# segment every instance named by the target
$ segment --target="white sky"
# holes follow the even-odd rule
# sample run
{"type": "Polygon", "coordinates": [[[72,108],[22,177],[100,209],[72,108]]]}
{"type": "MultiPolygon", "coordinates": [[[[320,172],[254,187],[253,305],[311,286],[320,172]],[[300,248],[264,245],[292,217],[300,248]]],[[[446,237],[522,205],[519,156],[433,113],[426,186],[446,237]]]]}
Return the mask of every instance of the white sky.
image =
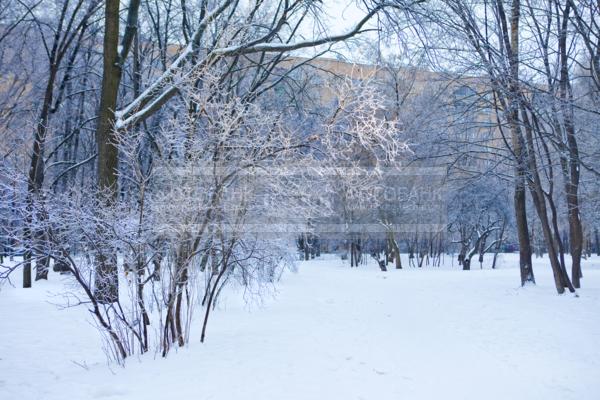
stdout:
{"type": "MultiPolygon", "coordinates": [[[[355,1],[349,0],[323,0],[323,6],[326,16],[321,22],[321,26],[314,27],[316,29],[325,28],[328,35],[344,33],[352,29],[366,14],[366,10],[362,9],[357,6],[355,1]]],[[[352,60],[359,61],[360,55],[354,53],[344,44],[339,44],[334,47],[335,51],[352,60]]],[[[313,31],[309,24],[307,24],[303,33],[306,38],[313,38],[317,35],[318,31],[313,31]]],[[[366,24],[365,28],[376,28],[375,19],[366,24]]],[[[302,54],[313,54],[314,50],[310,49],[302,54]]],[[[369,33],[360,35],[362,37],[368,37],[369,33]]],[[[333,57],[336,55],[332,53],[328,57],[333,57]]]]}

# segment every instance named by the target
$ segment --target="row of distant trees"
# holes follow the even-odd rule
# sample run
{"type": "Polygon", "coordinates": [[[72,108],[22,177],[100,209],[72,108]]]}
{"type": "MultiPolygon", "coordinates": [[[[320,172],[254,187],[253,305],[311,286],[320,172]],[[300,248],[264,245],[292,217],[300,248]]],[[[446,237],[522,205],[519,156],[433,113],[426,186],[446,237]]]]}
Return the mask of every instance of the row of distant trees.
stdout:
{"type": "MultiPolygon", "coordinates": [[[[508,244],[520,252],[521,281],[523,285],[535,282],[531,261],[533,255],[546,253],[554,274],[557,291],[574,290],[581,286],[581,260],[584,255],[598,250],[597,228],[598,220],[597,164],[598,144],[598,72],[599,46],[598,5],[590,1],[570,1],[466,3],[461,1],[418,2],[402,9],[385,9],[381,27],[416,40],[405,49],[402,60],[410,59],[439,73],[424,88],[410,68],[397,60],[376,55],[387,83],[388,110],[400,116],[405,137],[413,153],[410,164],[422,167],[441,166],[447,167],[448,223],[442,247],[447,251],[457,250],[460,263],[466,260],[468,269],[472,257],[508,244]],[[571,271],[567,270],[566,256],[571,258],[571,271]]],[[[395,235],[398,243],[406,241],[406,237],[417,237],[418,226],[413,234],[395,235]]],[[[393,250],[393,243],[384,247],[393,250]]]]}
{"type": "MultiPolygon", "coordinates": [[[[522,284],[535,281],[531,261],[533,252],[532,233],[540,230],[559,294],[566,289],[573,291],[581,285],[581,259],[587,232],[594,232],[597,216],[597,123],[599,84],[599,5],[592,1],[499,1],[476,3],[450,0],[438,2],[420,2],[402,10],[388,10],[386,25],[392,29],[399,28],[404,34],[417,36],[429,62],[441,70],[470,77],[479,77],[481,83],[470,86],[462,114],[452,118],[454,127],[462,127],[463,135],[449,136],[433,140],[434,157],[450,162],[452,179],[465,182],[464,197],[482,195],[469,190],[474,181],[487,186],[492,194],[499,181],[508,180],[513,186],[513,216],[519,250],[522,284]],[[488,110],[490,118],[484,119],[471,112],[473,108],[488,110]],[[473,127],[491,127],[489,137],[481,136],[479,128],[473,136],[473,127]],[[565,257],[567,251],[571,258],[571,272],[567,271],[565,257]],[[412,21],[410,34],[401,22],[412,21]]],[[[431,147],[420,148],[423,159],[431,152],[431,147]]]]}

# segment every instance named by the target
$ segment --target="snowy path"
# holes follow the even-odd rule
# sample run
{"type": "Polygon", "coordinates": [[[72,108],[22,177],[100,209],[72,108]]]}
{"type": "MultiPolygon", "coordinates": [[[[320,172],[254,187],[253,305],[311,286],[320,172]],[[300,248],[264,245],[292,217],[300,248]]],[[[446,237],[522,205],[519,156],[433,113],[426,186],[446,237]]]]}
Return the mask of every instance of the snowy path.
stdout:
{"type": "Polygon", "coordinates": [[[61,301],[47,297],[47,292],[59,290],[58,275],[30,291],[3,287],[0,294],[0,399],[80,399],[260,399],[339,400],[354,399],[559,399],[596,400],[600,398],[600,262],[584,262],[584,286],[579,297],[555,295],[548,265],[536,264],[538,287],[518,288],[518,270],[511,269],[460,271],[456,269],[408,269],[383,273],[372,266],[351,270],[335,258],[300,264],[298,274],[286,273],[275,299],[267,298],[263,306],[243,307],[239,293],[231,293],[213,316],[205,346],[193,338],[191,346],[165,360],[151,356],[129,362],[126,368],[113,367],[114,374],[106,367],[95,328],[80,317],[86,313],[81,309],[60,310],[45,301],[61,301]],[[86,362],[88,371],[74,364],[86,362]]]}

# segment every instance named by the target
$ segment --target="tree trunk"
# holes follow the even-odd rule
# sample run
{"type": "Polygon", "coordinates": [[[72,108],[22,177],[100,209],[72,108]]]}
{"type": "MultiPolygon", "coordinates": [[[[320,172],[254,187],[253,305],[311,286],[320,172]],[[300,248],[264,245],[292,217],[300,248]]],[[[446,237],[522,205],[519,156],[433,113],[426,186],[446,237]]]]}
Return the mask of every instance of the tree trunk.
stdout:
{"type": "Polygon", "coordinates": [[[388,247],[390,247],[392,251],[392,256],[395,262],[395,268],[398,269],[402,269],[401,258],[399,247],[394,237],[393,231],[388,231],[388,243],[389,243],[388,247]]]}
{"type": "Polygon", "coordinates": [[[470,270],[471,257],[465,257],[462,263],[463,267],[463,270],[470,270]]]}
{"type": "MultiPolygon", "coordinates": [[[[34,221],[36,217],[41,218],[43,217],[35,203],[40,200],[42,186],[44,181],[44,159],[45,145],[51,105],[52,105],[54,89],[57,71],[57,66],[52,62],[55,56],[54,52],[51,56],[51,65],[49,71],[49,75],[44,95],[42,106],[35,133],[30,167],[29,172],[27,203],[29,212],[27,214],[25,234],[25,239],[26,245],[35,248],[37,244],[43,240],[43,233],[33,227],[34,221]]],[[[23,287],[31,287],[31,258],[33,255],[31,251],[27,251],[24,272],[24,276],[23,287]]],[[[35,280],[46,279],[48,274],[47,263],[39,259],[36,263],[36,275],[35,280]]]]}
{"type": "Polygon", "coordinates": [[[310,259],[310,245],[309,234],[305,232],[304,237],[303,243],[304,247],[304,260],[307,261],[310,259]]]}
{"type": "MultiPolygon", "coordinates": [[[[524,145],[524,140],[519,123],[519,88],[518,84],[519,74],[519,34],[520,12],[520,0],[513,0],[510,24],[510,41],[507,45],[509,52],[509,61],[511,68],[511,81],[509,87],[509,101],[510,109],[508,116],[512,139],[513,151],[516,163],[515,170],[515,182],[514,205],[519,248],[519,261],[521,281],[522,286],[531,283],[535,284],[535,280],[532,267],[532,257],[526,210],[526,201],[525,180],[527,168],[524,145]]],[[[503,11],[502,4],[498,3],[498,8],[503,11]]]]}
{"type": "MultiPolygon", "coordinates": [[[[122,64],[126,56],[137,28],[137,14],[139,6],[139,0],[131,0],[128,11],[127,26],[121,48],[121,54],[119,54],[119,0],[106,0],[105,7],[105,27],[103,45],[103,70],[100,105],[96,130],[96,141],[98,153],[97,160],[97,182],[101,198],[105,205],[110,206],[117,200],[118,190],[117,174],[118,168],[118,135],[114,128],[115,114],[122,71],[122,64]]],[[[116,260],[116,255],[102,256],[96,267],[96,292],[101,303],[111,303],[118,301],[118,270],[116,260]]]]}
{"type": "Polygon", "coordinates": [[[579,154],[578,145],[575,133],[573,103],[569,72],[569,59],[567,53],[568,49],[567,36],[571,3],[567,1],[563,13],[563,19],[558,42],[559,46],[561,66],[560,77],[560,89],[561,105],[566,135],[569,160],[568,175],[565,173],[565,188],[568,211],[569,228],[570,248],[572,263],[572,280],[574,288],[580,288],[581,269],[581,262],[583,243],[583,231],[579,213],[579,203],[578,192],[580,175],[579,172],[579,154]]]}
{"type": "Polygon", "coordinates": [[[560,264],[558,250],[558,245],[555,240],[561,240],[553,235],[548,218],[548,214],[543,190],[536,159],[532,128],[526,110],[522,109],[521,115],[523,120],[527,143],[529,173],[531,176],[529,186],[535,208],[540,221],[545,242],[548,249],[548,254],[553,272],[556,287],[559,294],[564,293],[564,288],[568,288],[571,292],[575,291],[573,287],[564,266],[560,264]]]}
{"type": "Polygon", "coordinates": [[[496,268],[497,259],[499,251],[500,252],[503,240],[504,233],[506,226],[506,220],[503,220],[502,227],[498,236],[497,242],[496,242],[494,254],[492,264],[492,269],[496,268]]]}

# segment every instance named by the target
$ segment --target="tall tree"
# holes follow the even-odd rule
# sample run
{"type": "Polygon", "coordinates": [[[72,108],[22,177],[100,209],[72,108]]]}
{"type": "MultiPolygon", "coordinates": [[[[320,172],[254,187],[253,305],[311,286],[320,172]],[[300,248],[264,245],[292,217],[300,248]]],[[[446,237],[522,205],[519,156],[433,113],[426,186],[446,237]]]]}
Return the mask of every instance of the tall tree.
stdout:
{"type": "MultiPolygon", "coordinates": [[[[27,200],[29,211],[24,233],[25,241],[43,241],[43,232],[31,232],[32,219],[45,217],[41,214],[33,215],[35,207],[34,203],[40,199],[42,186],[44,182],[45,161],[44,161],[46,141],[51,114],[55,113],[59,107],[61,98],[55,98],[55,92],[57,88],[57,81],[66,56],[71,50],[72,54],[69,59],[67,69],[74,63],[84,34],[89,24],[90,19],[97,10],[98,0],[87,2],[83,0],[72,1],[66,0],[63,3],[56,21],[56,26],[49,42],[46,37],[47,33],[41,21],[31,13],[38,28],[40,37],[48,60],[48,66],[47,79],[40,106],[40,110],[35,129],[28,184],[28,196],[27,200]]],[[[36,267],[36,280],[47,279],[49,259],[42,257],[37,260],[36,267]]],[[[26,261],[23,272],[23,287],[31,287],[31,261],[32,253],[28,250],[25,255],[26,261]]],[[[63,82],[70,78],[66,73],[63,77],[63,82]]]]}
{"type": "MultiPolygon", "coordinates": [[[[119,45],[119,0],[107,0],[105,7],[105,26],[102,89],[96,134],[98,150],[98,186],[105,204],[109,205],[115,201],[117,196],[118,148],[118,131],[132,128],[154,114],[179,92],[177,85],[182,73],[188,75],[201,68],[216,64],[221,60],[229,58],[233,60],[225,76],[231,76],[242,60],[249,60],[264,67],[261,73],[256,74],[252,84],[253,89],[250,98],[266,91],[273,84],[266,84],[278,64],[284,61],[283,54],[295,50],[339,42],[350,38],[361,32],[366,23],[383,8],[398,5],[379,5],[369,12],[352,28],[345,33],[306,40],[296,41],[301,27],[310,17],[320,19],[320,12],[314,1],[284,0],[272,3],[257,1],[248,8],[236,0],[223,0],[214,3],[213,8],[209,10],[209,2],[204,0],[199,5],[199,21],[194,30],[190,28],[190,9],[182,1],[183,31],[187,42],[171,65],[144,90],[126,105],[117,111],[118,96],[123,66],[129,52],[137,27],[139,0],[130,0],[128,8],[126,30],[119,45]],[[273,16],[264,20],[264,14],[273,16]],[[270,53],[275,57],[265,57],[270,53]]],[[[118,297],[118,283],[116,255],[99,254],[96,275],[96,290],[102,302],[114,302],[118,297]]]]}
{"type": "MultiPolygon", "coordinates": [[[[116,201],[117,194],[118,150],[118,138],[114,127],[118,96],[122,75],[123,66],[129,52],[137,30],[140,0],[130,0],[127,15],[126,29],[121,40],[120,35],[120,21],[119,17],[120,5],[120,0],[107,0],[105,4],[103,51],[103,69],[100,104],[98,112],[98,120],[96,130],[96,138],[98,154],[97,159],[97,181],[101,199],[108,207],[116,201]]],[[[101,251],[98,255],[96,274],[96,295],[100,302],[111,303],[118,299],[118,288],[117,259],[115,254],[105,254],[101,251]]]]}

